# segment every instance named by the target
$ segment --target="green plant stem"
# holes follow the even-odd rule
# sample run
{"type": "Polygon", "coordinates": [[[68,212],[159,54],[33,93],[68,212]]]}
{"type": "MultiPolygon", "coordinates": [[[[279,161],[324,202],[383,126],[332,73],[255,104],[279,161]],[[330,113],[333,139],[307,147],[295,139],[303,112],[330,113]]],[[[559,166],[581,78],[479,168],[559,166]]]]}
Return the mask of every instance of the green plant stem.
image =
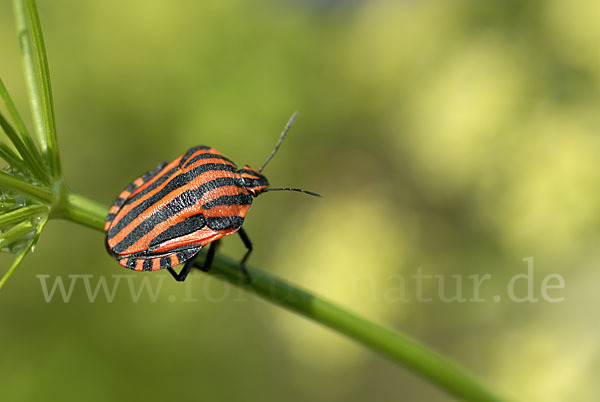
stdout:
{"type": "MultiPolygon", "coordinates": [[[[26,246],[23,249],[17,256],[8,270],[5,274],[0,280],[0,290],[4,285],[10,278],[16,270],[21,263],[23,259],[36,243],[38,239],[41,232],[48,220],[48,216],[46,215],[42,222],[38,226],[36,231],[32,239],[30,239],[26,246]]],[[[16,226],[26,227],[28,226],[32,228],[34,227],[25,222],[24,222],[16,226]]],[[[4,233],[5,236],[8,232],[8,231],[4,233]]]]}
{"type": "Polygon", "coordinates": [[[54,192],[44,187],[34,185],[1,171],[0,172],[0,188],[6,188],[29,195],[45,203],[50,204],[54,203],[55,196],[54,192]]]}
{"type": "MultiPolygon", "coordinates": [[[[37,178],[46,185],[50,184],[50,180],[40,162],[42,159],[37,148],[34,143],[9,93],[2,80],[0,78],[0,98],[3,99],[20,136],[20,138],[11,138],[11,126],[7,129],[5,126],[5,131],[23,158],[28,162],[37,178]]],[[[4,122],[3,126],[8,125],[8,122],[4,122]]],[[[2,120],[5,120],[2,116],[2,120]]]]}
{"type": "Polygon", "coordinates": [[[32,172],[36,177],[39,180],[45,184],[49,184],[50,182],[38,159],[37,158],[35,148],[31,148],[23,141],[0,112],[0,125],[23,159],[30,168],[32,172]]]}
{"type": "Polygon", "coordinates": [[[0,158],[4,160],[10,167],[23,172],[28,170],[28,166],[8,145],[3,142],[0,142],[0,158]]]}
{"type": "Polygon", "coordinates": [[[103,231],[108,209],[104,206],[94,201],[71,192],[64,187],[62,191],[62,196],[60,201],[52,213],[52,217],[69,220],[76,223],[86,226],[90,228],[103,231]]]}
{"type": "Polygon", "coordinates": [[[50,76],[44,40],[36,4],[34,0],[26,0],[29,17],[30,27],[33,35],[35,56],[42,100],[42,111],[46,140],[48,161],[51,169],[53,178],[58,181],[62,176],[62,172],[56,129],[54,107],[50,76]]]}
{"type": "Polygon", "coordinates": [[[0,215],[0,226],[6,226],[10,225],[15,224],[26,219],[42,214],[47,214],[49,210],[48,206],[42,205],[31,205],[33,206],[28,206],[0,215]]]}
{"type": "Polygon", "coordinates": [[[24,250],[17,256],[13,263],[5,274],[0,280],[0,290],[4,285],[10,278],[22,261],[25,256],[31,249],[33,245],[35,240],[33,238],[28,244],[24,250]]]}
{"type": "Polygon", "coordinates": [[[44,133],[44,124],[42,104],[42,97],[38,83],[38,77],[36,67],[35,51],[31,36],[28,27],[28,13],[24,0],[13,0],[13,6],[15,17],[17,34],[19,41],[23,58],[23,64],[29,102],[33,121],[36,134],[43,153],[47,151],[46,137],[44,133]]]}
{"type": "MultiPolygon", "coordinates": [[[[443,389],[464,400],[481,402],[488,401],[501,401],[501,399],[485,388],[470,374],[433,350],[414,339],[371,322],[349,312],[288,282],[254,268],[247,268],[253,280],[249,284],[240,272],[238,262],[223,256],[217,256],[209,274],[242,288],[278,305],[282,306],[333,329],[355,340],[369,348],[410,369],[414,372],[426,378],[443,389]]],[[[64,204],[60,209],[61,213],[56,216],[102,231],[108,209],[93,201],[76,194],[70,193],[62,199],[64,204]]]]}
{"type": "Polygon", "coordinates": [[[35,233],[35,229],[30,222],[22,222],[14,226],[9,229],[0,236],[0,249],[6,247],[19,240],[26,235],[35,233]]]}

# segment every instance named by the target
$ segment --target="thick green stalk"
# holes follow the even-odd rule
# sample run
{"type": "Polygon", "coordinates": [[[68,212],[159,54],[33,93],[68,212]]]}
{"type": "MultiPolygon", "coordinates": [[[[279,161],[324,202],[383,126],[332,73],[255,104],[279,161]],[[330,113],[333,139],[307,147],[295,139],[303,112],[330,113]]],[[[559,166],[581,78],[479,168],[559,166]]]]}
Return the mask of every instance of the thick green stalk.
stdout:
{"type": "Polygon", "coordinates": [[[108,211],[106,207],[92,200],[75,194],[70,191],[66,187],[62,189],[62,196],[60,201],[52,213],[52,217],[64,219],[98,230],[103,230],[108,211]]]}
{"type": "MultiPolygon", "coordinates": [[[[412,338],[385,328],[351,313],[319,297],[283,280],[254,268],[247,268],[253,280],[249,284],[240,272],[239,263],[223,256],[217,256],[210,274],[249,291],[269,301],[284,307],[331,328],[355,340],[369,348],[410,369],[455,396],[468,401],[501,401],[501,399],[481,385],[473,376],[444,357],[412,338]]],[[[76,194],[69,193],[63,200],[57,216],[102,231],[105,217],[108,211],[106,207],[76,194]]]]}

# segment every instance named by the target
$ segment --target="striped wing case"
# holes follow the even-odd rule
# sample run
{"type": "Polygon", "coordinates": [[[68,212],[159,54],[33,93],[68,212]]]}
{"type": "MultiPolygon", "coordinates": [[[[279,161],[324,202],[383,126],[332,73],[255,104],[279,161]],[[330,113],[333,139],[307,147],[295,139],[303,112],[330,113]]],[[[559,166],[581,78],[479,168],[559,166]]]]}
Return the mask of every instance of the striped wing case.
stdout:
{"type": "Polygon", "coordinates": [[[153,271],[178,265],[193,257],[206,245],[222,237],[236,232],[241,227],[252,200],[236,165],[213,148],[201,146],[191,149],[170,163],[162,163],[155,169],[134,180],[117,198],[110,209],[105,226],[107,251],[123,266],[138,271],[153,271]]]}

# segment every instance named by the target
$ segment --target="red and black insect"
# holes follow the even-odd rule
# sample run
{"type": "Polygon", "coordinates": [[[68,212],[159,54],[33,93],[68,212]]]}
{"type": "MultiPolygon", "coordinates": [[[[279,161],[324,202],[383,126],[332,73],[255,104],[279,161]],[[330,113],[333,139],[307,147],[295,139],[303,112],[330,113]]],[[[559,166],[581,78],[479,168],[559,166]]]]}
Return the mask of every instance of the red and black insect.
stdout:
{"type": "Polygon", "coordinates": [[[189,273],[201,249],[210,244],[204,264],[199,269],[206,271],[210,270],[219,238],[238,232],[247,249],[239,267],[249,280],[250,278],[244,266],[252,250],[252,243],[241,226],[252,202],[252,198],[267,191],[282,190],[298,191],[317,196],[320,194],[294,188],[270,188],[267,179],[261,172],[276,152],[295,119],[295,113],[286,126],[273,150],[260,169],[256,170],[246,165],[241,170],[229,159],[211,147],[203,146],[194,147],[170,163],[163,162],[155,169],[134,180],[117,198],[110,209],[105,226],[107,251],[123,266],[138,271],[151,271],[167,269],[177,281],[183,281],[189,273]],[[178,275],[172,267],[186,263],[178,275]]]}

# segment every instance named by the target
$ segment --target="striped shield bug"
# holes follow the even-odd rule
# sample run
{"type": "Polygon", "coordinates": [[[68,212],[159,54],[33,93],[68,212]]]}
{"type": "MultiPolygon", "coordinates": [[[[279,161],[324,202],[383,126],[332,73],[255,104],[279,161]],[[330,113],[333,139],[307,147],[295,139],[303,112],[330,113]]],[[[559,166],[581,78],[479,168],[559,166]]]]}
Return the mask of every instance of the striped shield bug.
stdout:
{"type": "Polygon", "coordinates": [[[204,263],[199,268],[205,272],[210,269],[219,239],[235,233],[239,234],[247,250],[240,263],[240,268],[248,280],[250,280],[245,264],[252,250],[252,244],[242,225],[254,197],[269,191],[282,190],[297,191],[316,196],[321,195],[297,188],[269,188],[269,182],[261,172],[277,151],[296,118],[295,113],[287,123],[275,147],[260,169],[256,170],[247,165],[240,169],[229,159],[212,147],[196,146],[169,163],[164,162],[135,180],[118,196],[109,211],[105,225],[107,251],[123,266],[138,271],[154,271],[166,268],[177,281],[183,281],[189,273],[201,249],[210,244],[204,263]],[[185,264],[178,274],[173,267],[185,264]]]}

